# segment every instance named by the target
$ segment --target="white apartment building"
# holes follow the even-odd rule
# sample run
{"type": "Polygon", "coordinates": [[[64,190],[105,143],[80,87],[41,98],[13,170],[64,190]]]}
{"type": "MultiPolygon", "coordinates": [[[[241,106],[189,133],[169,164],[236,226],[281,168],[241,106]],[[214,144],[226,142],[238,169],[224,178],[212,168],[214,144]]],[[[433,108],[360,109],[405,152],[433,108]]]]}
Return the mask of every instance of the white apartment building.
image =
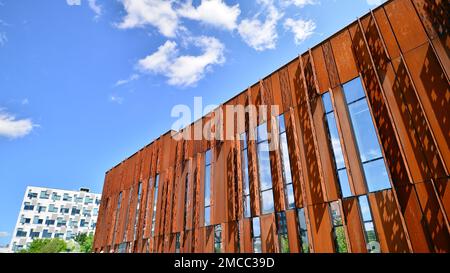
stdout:
{"type": "Polygon", "coordinates": [[[73,239],[78,233],[94,233],[96,225],[99,207],[101,198],[101,194],[90,193],[88,189],[82,188],[78,191],[73,191],[38,187],[28,186],[26,190],[11,241],[10,246],[11,251],[15,252],[24,248],[36,238],[59,238],[67,240],[73,239]]]}

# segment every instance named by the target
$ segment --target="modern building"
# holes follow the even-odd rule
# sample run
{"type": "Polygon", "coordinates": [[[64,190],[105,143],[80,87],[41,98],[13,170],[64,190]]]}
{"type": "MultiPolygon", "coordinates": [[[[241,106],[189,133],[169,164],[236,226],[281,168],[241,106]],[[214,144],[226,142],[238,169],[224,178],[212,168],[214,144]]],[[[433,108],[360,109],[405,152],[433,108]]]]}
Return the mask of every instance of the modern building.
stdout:
{"type": "Polygon", "coordinates": [[[7,246],[0,246],[0,253],[10,253],[11,251],[9,245],[5,245],[7,246]]]}
{"type": "Polygon", "coordinates": [[[94,244],[95,252],[450,252],[449,222],[450,214],[450,99],[449,76],[450,68],[449,1],[429,0],[392,0],[373,10],[221,105],[217,109],[178,132],[169,131],[111,169],[106,174],[94,244]]]}
{"type": "Polygon", "coordinates": [[[36,238],[44,239],[59,238],[66,240],[73,239],[78,233],[85,233],[89,234],[95,231],[99,207],[101,200],[101,194],[89,193],[89,189],[82,188],[78,191],[74,191],[27,186],[16,225],[12,237],[10,245],[11,251],[15,252],[24,248],[36,238]]]}

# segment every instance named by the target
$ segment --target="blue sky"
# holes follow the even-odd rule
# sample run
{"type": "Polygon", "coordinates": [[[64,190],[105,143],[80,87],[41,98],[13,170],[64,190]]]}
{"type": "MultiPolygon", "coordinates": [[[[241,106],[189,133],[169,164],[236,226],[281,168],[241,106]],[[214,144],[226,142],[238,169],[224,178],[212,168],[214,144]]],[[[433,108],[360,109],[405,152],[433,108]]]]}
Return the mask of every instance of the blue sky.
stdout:
{"type": "Polygon", "coordinates": [[[343,27],[381,2],[377,0],[261,0],[254,1],[214,0],[204,1],[118,0],[0,0],[0,245],[9,243],[26,186],[29,185],[77,190],[81,187],[89,187],[94,192],[101,192],[105,172],[125,158],[169,129],[176,119],[170,116],[172,107],[178,104],[193,105],[194,96],[201,96],[204,104],[220,104],[343,27]]]}

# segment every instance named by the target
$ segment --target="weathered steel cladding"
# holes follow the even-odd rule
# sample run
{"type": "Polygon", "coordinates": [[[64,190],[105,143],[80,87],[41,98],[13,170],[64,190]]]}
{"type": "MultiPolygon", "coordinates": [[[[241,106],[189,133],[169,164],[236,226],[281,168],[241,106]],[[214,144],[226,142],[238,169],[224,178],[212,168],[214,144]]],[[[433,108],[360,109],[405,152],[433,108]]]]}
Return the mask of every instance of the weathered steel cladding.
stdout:
{"type": "MultiPolygon", "coordinates": [[[[174,140],[169,131],[106,173],[94,244],[95,252],[116,250],[121,243],[128,242],[128,252],[175,252],[178,243],[182,252],[214,252],[214,225],[222,224],[222,252],[253,252],[251,218],[243,218],[242,141],[229,139],[242,133],[253,134],[256,125],[267,122],[269,132],[277,132],[274,122],[276,115],[238,116],[235,112],[233,121],[227,113],[226,105],[263,105],[278,106],[285,119],[295,202],[296,208],[304,208],[311,252],[335,252],[329,202],[339,201],[349,252],[367,252],[358,195],[367,195],[380,246],[382,252],[450,252],[449,222],[450,212],[450,100],[449,73],[450,69],[449,2],[441,0],[392,0],[358,19],[328,39],[297,57],[287,64],[222,105],[221,123],[208,129],[212,136],[223,128],[228,140],[174,140]],[[342,84],[360,76],[392,187],[392,189],[369,193],[343,90],[342,84]],[[351,192],[355,196],[342,198],[320,95],[329,91],[351,192]],[[205,152],[212,149],[211,170],[211,226],[204,226],[204,200],[205,152]],[[156,213],[154,217],[155,178],[158,173],[159,179],[156,213]],[[139,214],[136,214],[139,183],[142,183],[139,214]],[[121,208],[116,209],[122,191],[121,208]],[[236,118],[244,119],[245,123],[236,122],[236,118]],[[152,228],[153,216],[156,224],[152,228]]],[[[263,252],[280,252],[277,234],[276,213],[262,214],[260,201],[260,189],[255,140],[249,140],[247,148],[251,215],[260,217],[262,246],[263,252]]],[[[290,252],[301,252],[297,214],[295,210],[287,209],[279,149],[274,149],[270,154],[275,212],[285,211],[290,252]]],[[[177,133],[193,135],[204,132],[198,121],[177,133]]],[[[201,119],[205,122],[221,112],[214,111],[201,119]]]]}

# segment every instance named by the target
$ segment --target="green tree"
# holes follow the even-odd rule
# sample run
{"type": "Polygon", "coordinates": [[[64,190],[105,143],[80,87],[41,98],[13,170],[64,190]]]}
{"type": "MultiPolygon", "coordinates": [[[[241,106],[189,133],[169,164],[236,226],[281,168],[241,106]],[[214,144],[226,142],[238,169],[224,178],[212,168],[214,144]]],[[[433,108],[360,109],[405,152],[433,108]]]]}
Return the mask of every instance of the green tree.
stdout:
{"type": "Polygon", "coordinates": [[[65,252],[67,249],[67,245],[65,241],[61,239],[57,238],[52,238],[54,239],[35,239],[27,248],[20,251],[22,253],[56,253],[65,252]]]}
{"type": "Polygon", "coordinates": [[[89,235],[86,233],[79,233],[75,238],[75,242],[77,242],[80,246],[80,248],[81,252],[86,253],[90,253],[92,252],[93,240],[93,235],[91,232],[89,235]]]}

